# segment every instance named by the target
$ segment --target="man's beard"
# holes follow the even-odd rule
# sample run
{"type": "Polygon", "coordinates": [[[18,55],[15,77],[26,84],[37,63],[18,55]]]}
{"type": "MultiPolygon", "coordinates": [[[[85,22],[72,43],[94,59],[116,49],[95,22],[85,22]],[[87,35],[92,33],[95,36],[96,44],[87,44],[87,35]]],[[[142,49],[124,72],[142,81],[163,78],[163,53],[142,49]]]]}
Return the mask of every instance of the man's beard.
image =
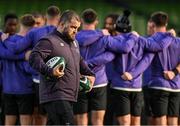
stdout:
{"type": "Polygon", "coordinates": [[[76,38],[72,38],[69,34],[68,32],[63,32],[63,35],[70,41],[74,41],[75,39],[76,38]]]}

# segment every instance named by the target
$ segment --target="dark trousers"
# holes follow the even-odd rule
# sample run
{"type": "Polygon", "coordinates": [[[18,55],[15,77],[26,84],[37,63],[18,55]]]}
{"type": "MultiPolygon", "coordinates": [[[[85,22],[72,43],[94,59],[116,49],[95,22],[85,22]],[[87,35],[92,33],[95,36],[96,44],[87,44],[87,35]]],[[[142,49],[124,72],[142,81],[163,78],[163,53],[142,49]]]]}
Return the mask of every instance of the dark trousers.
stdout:
{"type": "Polygon", "coordinates": [[[4,100],[2,92],[2,87],[0,87],[0,125],[4,125],[5,120],[4,107],[4,100]]]}
{"type": "Polygon", "coordinates": [[[48,115],[48,125],[72,125],[74,124],[73,113],[73,105],[72,105],[73,103],[68,101],[60,100],[56,101],[54,101],[43,104],[44,107],[48,115]]]}

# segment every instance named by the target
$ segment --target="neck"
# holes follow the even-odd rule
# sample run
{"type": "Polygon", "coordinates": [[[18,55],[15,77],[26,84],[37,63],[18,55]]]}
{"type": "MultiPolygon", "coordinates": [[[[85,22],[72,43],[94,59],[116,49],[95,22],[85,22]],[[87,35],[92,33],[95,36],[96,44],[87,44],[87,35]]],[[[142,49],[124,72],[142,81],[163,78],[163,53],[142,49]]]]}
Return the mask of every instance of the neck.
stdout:
{"type": "Polygon", "coordinates": [[[57,26],[56,22],[55,24],[53,20],[47,20],[46,25],[49,26],[51,25],[56,27],[57,26]]]}
{"type": "Polygon", "coordinates": [[[61,35],[60,35],[63,40],[68,43],[75,41],[73,39],[68,37],[66,33],[65,34],[60,26],[59,28],[58,26],[57,31],[61,33],[61,35]]]}
{"type": "Polygon", "coordinates": [[[123,34],[123,33],[116,31],[116,35],[119,35],[123,34]]]}
{"type": "Polygon", "coordinates": [[[166,32],[166,27],[156,27],[155,32],[166,32]]]}
{"type": "Polygon", "coordinates": [[[97,27],[93,24],[83,24],[82,28],[84,29],[82,30],[95,30],[96,28],[97,27]]]}
{"type": "Polygon", "coordinates": [[[20,31],[18,33],[19,35],[24,36],[26,35],[29,30],[29,28],[21,27],[20,26],[20,31]]]}

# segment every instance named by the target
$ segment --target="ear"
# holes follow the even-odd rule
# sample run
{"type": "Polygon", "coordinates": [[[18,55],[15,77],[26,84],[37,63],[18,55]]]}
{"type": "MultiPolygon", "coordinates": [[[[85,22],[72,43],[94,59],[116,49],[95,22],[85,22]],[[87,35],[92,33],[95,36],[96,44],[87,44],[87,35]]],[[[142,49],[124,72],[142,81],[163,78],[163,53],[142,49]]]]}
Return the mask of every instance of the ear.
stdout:
{"type": "Polygon", "coordinates": [[[112,26],[115,28],[116,28],[116,23],[112,26]]]}
{"type": "Polygon", "coordinates": [[[60,22],[57,27],[58,31],[61,31],[61,33],[64,29],[64,23],[60,22]]]}
{"type": "Polygon", "coordinates": [[[156,26],[156,25],[153,21],[152,23],[152,28],[155,28],[156,26]]]}
{"type": "Polygon", "coordinates": [[[98,25],[98,20],[96,20],[92,23],[96,26],[98,25]]]}
{"type": "Polygon", "coordinates": [[[62,26],[65,24],[61,22],[60,21],[59,25],[62,26]]]}
{"type": "Polygon", "coordinates": [[[157,27],[156,26],[156,25],[153,21],[152,24],[152,29],[155,33],[157,27]]]}
{"type": "Polygon", "coordinates": [[[60,22],[59,25],[62,29],[65,27],[65,23],[60,22]]]}
{"type": "Polygon", "coordinates": [[[95,25],[98,25],[99,21],[97,20],[95,20],[95,25]]]}
{"type": "Polygon", "coordinates": [[[168,25],[168,23],[166,23],[165,26],[166,28],[168,25]]]}
{"type": "Polygon", "coordinates": [[[84,23],[83,19],[81,18],[80,22],[83,23],[84,23]]]}

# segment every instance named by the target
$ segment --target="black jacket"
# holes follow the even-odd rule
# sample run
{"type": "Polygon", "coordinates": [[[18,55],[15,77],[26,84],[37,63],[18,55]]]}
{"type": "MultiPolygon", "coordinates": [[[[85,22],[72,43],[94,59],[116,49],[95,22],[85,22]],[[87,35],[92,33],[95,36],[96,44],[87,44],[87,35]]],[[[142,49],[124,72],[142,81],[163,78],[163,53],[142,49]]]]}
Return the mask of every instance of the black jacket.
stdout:
{"type": "Polygon", "coordinates": [[[64,100],[76,102],[78,93],[79,85],[80,74],[94,76],[94,75],[87,66],[84,62],[80,55],[79,51],[79,47],[76,41],[71,41],[64,36],[56,30],[47,36],[39,40],[38,44],[34,47],[32,52],[30,56],[30,61],[29,59],[30,64],[33,68],[41,73],[41,78],[39,90],[40,98],[40,103],[44,103],[52,101],[60,100],[64,100]],[[55,56],[60,56],[65,58],[66,65],[64,73],[66,73],[61,78],[57,79],[49,79],[51,80],[46,79],[46,75],[52,77],[52,69],[48,67],[45,63],[46,61],[55,56]]]}

